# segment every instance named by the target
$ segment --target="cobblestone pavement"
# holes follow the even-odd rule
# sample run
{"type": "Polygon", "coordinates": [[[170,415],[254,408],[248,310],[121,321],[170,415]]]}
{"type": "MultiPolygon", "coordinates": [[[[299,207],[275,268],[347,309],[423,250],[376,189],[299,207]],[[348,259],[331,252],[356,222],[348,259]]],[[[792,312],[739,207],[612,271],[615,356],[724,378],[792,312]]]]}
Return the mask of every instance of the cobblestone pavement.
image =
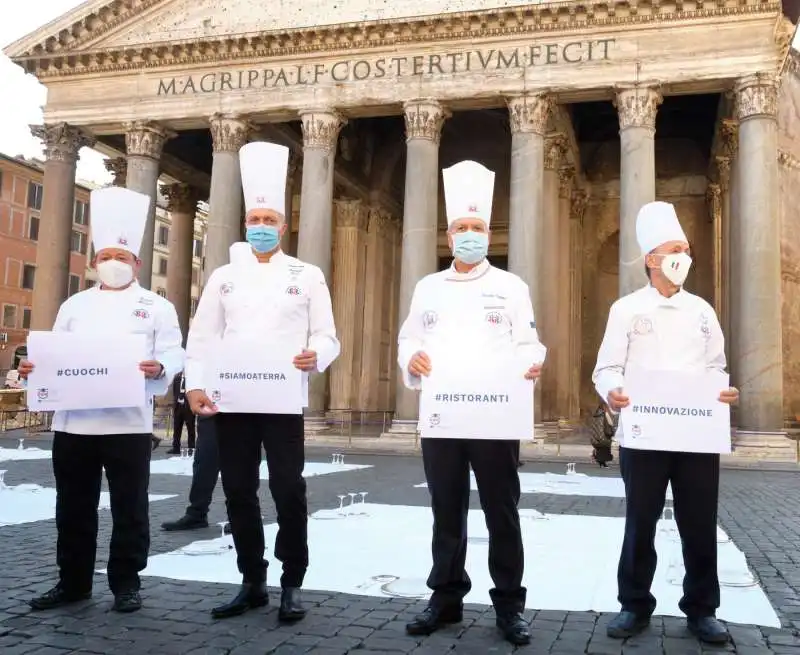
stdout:
{"type": "MultiPolygon", "coordinates": [[[[531,645],[515,649],[502,641],[495,630],[493,610],[485,606],[468,605],[463,623],[426,638],[407,637],[403,624],[424,606],[422,602],[307,591],[304,597],[311,609],[306,620],[292,627],[278,627],[274,606],[223,621],[213,621],[207,611],[236,590],[232,585],[185,582],[148,577],[143,579],[144,610],[126,617],[108,611],[111,601],[103,576],[96,576],[95,595],[90,602],[50,612],[32,613],[25,600],[51,586],[55,576],[55,526],[52,520],[0,528],[0,655],[122,654],[195,655],[263,655],[267,653],[327,655],[390,653],[485,655],[491,653],[628,653],[680,655],[713,651],[735,652],[740,655],[800,653],[800,479],[794,472],[728,471],[723,472],[720,523],[747,557],[781,620],[783,629],[729,625],[735,642],[724,648],[701,647],[685,630],[682,619],[656,616],[649,631],[624,643],[606,638],[605,627],[612,615],[586,612],[528,611],[533,637],[531,645]]],[[[369,502],[427,506],[427,490],[413,487],[424,479],[420,462],[417,458],[348,456],[347,462],[371,464],[373,468],[308,478],[309,511],[327,508],[343,487],[369,490],[369,502]]],[[[217,526],[191,533],[163,533],[158,527],[162,521],[176,518],[183,514],[190,477],[153,474],[150,493],[177,494],[176,498],[151,503],[152,554],[169,552],[198,539],[217,537],[217,526]]],[[[606,516],[623,516],[622,499],[525,494],[520,506],[549,513],[606,516]]],[[[49,460],[0,462],[8,484],[33,483],[54,487],[49,460]]],[[[109,514],[102,512],[97,567],[104,567],[110,533],[109,514]]],[[[225,520],[224,504],[218,487],[209,521],[225,520]]],[[[272,503],[264,485],[262,503],[266,522],[274,522],[272,503]]],[[[523,471],[564,471],[560,465],[527,464],[523,471]]],[[[331,461],[329,452],[308,452],[308,461],[331,461]]],[[[616,471],[601,472],[584,466],[581,471],[599,475],[617,475],[616,471]]],[[[0,439],[0,447],[16,445],[0,439]]],[[[477,508],[477,494],[473,494],[473,507],[477,508]]]]}

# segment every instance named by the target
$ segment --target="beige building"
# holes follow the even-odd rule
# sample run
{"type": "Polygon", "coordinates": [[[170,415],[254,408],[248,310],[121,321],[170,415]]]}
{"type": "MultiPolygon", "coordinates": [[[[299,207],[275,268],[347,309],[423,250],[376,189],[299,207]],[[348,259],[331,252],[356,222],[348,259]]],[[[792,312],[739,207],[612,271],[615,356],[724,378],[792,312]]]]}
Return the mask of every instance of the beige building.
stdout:
{"type": "MultiPolygon", "coordinates": [[[[464,158],[476,159],[497,172],[491,257],[529,282],[542,335],[550,351],[542,386],[540,420],[575,419],[597,404],[589,379],[611,301],[646,282],[635,239],[635,215],[642,204],[657,198],[675,202],[692,242],[696,264],[688,285],[716,306],[728,336],[730,368],[743,397],[735,419],[742,432],[777,434],[800,409],[800,220],[795,209],[800,198],[800,65],[790,48],[795,10],[771,0],[665,3],[548,2],[460,0],[326,3],[314,0],[208,2],[204,0],[89,0],[68,14],[6,48],[7,55],[48,86],[45,128],[38,131],[47,145],[44,208],[52,218],[38,248],[50,249],[49,270],[40,269],[33,301],[33,327],[49,328],[65,289],[76,151],[89,144],[113,157],[128,187],[156,196],[159,176],[167,180],[171,219],[166,288],[188,322],[191,293],[194,206],[199,198],[209,202],[204,274],[228,261],[228,245],[241,237],[242,202],[237,153],[247,140],[271,140],[289,145],[294,154],[287,194],[293,212],[288,251],[321,267],[331,283],[343,351],[328,377],[316,381],[311,396],[312,409],[393,410],[397,431],[415,419],[416,398],[396,383],[395,340],[416,281],[447,263],[440,170],[464,158]]],[[[159,258],[158,245],[145,243],[143,258],[159,258]]]]}

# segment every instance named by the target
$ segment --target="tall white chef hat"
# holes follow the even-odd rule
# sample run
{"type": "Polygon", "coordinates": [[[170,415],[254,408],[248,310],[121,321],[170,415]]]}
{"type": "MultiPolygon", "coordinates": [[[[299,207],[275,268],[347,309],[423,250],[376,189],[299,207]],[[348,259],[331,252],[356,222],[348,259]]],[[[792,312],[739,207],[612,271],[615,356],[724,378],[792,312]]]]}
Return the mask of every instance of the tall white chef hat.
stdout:
{"type": "Polygon", "coordinates": [[[442,171],[448,227],[455,221],[462,218],[476,218],[484,221],[489,227],[491,218],[495,173],[475,161],[465,160],[442,171]]]}
{"type": "Polygon", "coordinates": [[[649,253],[656,248],[670,241],[676,241],[689,242],[681,226],[674,205],[665,202],[657,201],[644,205],[640,210],[637,217],[636,228],[637,240],[643,256],[649,253]]]}
{"type": "Polygon", "coordinates": [[[92,191],[90,198],[90,214],[92,241],[96,253],[108,248],[117,248],[126,250],[138,257],[144,234],[151,200],[149,196],[121,187],[108,187],[92,191]]]}
{"type": "Polygon", "coordinates": [[[231,264],[235,265],[257,261],[251,246],[248,242],[235,242],[229,247],[230,261],[231,264]]]}
{"type": "Polygon", "coordinates": [[[240,148],[239,156],[245,207],[246,212],[256,209],[271,209],[285,216],[286,187],[289,158],[289,149],[281,145],[263,142],[251,142],[240,148]]]}

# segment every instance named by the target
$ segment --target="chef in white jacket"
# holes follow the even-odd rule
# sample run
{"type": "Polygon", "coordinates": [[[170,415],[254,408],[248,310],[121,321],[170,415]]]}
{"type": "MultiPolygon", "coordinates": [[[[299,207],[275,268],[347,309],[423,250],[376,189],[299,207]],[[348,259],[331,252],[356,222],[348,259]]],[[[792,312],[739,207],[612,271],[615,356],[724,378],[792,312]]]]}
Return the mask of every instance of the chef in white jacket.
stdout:
{"type": "MultiPolygon", "coordinates": [[[[667,487],[671,482],[676,523],[682,540],[686,573],[679,607],[687,615],[687,626],[700,640],[717,644],[728,640],[727,630],[714,616],[721,600],[717,569],[717,513],[720,459],[718,454],[626,449],[622,426],[616,434],[620,444],[620,466],[626,492],[625,534],[618,570],[618,592],[622,610],[606,627],[609,637],[626,638],[646,629],[657,602],[650,590],[656,568],[655,531],[664,506],[667,487]]],[[[596,390],[614,413],[631,403],[623,388],[625,368],[695,372],[726,369],[724,336],[713,308],[705,300],[682,289],[692,263],[690,248],[673,205],[663,202],[645,204],[638,214],[636,232],[650,284],[618,300],[612,305],[593,376],[596,390]]],[[[739,399],[737,389],[722,389],[718,400],[731,405],[739,399]]]]}
{"type": "MultiPolygon", "coordinates": [[[[136,278],[141,262],[138,258],[150,201],[147,196],[123,188],[113,187],[93,191],[90,198],[92,240],[96,254],[93,263],[101,284],[69,297],[60,307],[52,331],[105,335],[137,333],[146,335],[149,358],[139,364],[146,381],[147,405],[139,408],[55,412],[52,456],[57,495],[56,508],[58,585],[29,603],[35,609],[47,609],[90,598],[94,576],[99,502],[102,476],[105,469],[110,496],[113,528],[107,569],[109,585],[114,597],[114,611],[131,612],[141,608],[139,572],[146,567],[149,547],[149,471],[153,425],[153,397],[166,394],[174,377],[183,369],[184,355],[181,332],[175,308],[169,301],[138,285],[136,278]]],[[[25,379],[37,362],[22,361],[18,369],[25,379]]]]}
{"type": "Polygon", "coordinates": [[[253,142],[240,149],[240,163],[246,210],[246,238],[255,257],[220,267],[209,276],[188,335],[186,375],[187,397],[195,413],[214,417],[218,443],[221,474],[242,585],[235,599],[212,610],[213,617],[224,618],[267,604],[265,546],[258,492],[262,447],[265,451],[269,475],[269,485],[279,519],[274,555],[282,563],[280,621],[297,621],[306,616],[300,593],[308,563],[306,483],[302,475],[304,467],[304,423],[302,415],[221,413],[204,391],[208,383],[205,368],[217,343],[234,341],[255,351],[272,342],[296,349],[293,364],[303,372],[324,372],[339,355],[340,345],[336,335],[330,293],[321,269],[282,253],[279,240],[287,228],[285,212],[285,191],[289,152],[281,145],[253,142]]]}
{"type": "MultiPolygon", "coordinates": [[[[457,342],[463,349],[464,358],[472,352],[496,352],[499,357],[510,354],[520,360],[520,376],[536,380],[546,355],[546,348],[539,342],[528,285],[520,277],[491,266],[487,258],[495,173],[473,161],[463,161],[443,171],[448,230],[447,237],[454,259],[450,269],[424,277],[415,287],[408,316],[401,327],[398,340],[398,360],[406,387],[419,390],[422,378],[438,365],[428,353],[457,342]]],[[[520,441],[492,440],[487,433],[487,439],[422,439],[422,453],[434,520],[432,545],[433,565],[427,582],[433,593],[427,608],[406,626],[409,635],[430,634],[443,625],[462,621],[463,599],[471,590],[471,581],[465,570],[467,543],[467,515],[470,493],[470,465],[474,471],[489,534],[489,568],[495,587],[490,591],[498,627],[509,642],[522,645],[530,641],[529,627],[523,616],[527,590],[522,586],[524,556],[517,505],[521,494],[518,472],[520,441]]]]}

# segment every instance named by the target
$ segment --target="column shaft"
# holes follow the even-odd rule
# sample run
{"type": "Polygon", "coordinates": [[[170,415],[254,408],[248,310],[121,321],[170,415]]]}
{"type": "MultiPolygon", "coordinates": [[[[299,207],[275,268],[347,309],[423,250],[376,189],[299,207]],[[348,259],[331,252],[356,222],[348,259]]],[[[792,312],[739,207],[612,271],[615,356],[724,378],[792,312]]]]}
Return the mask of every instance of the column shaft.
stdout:
{"type": "Polygon", "coordinates": [[[556,262],[556,303],[554,311],[559,329],[556,330],[553,341],[557,353],[556,368],[556,419],[566,419],[570,417],[571,368],[572,364],[571,345],[572,335],[576,328],[572,318],[571,267],[574,255],[571,249],[571,201],[575,172],[571,166],[559,168],[559,189],[556,262]]]}
{"type": "Polygon", "coordinates": [[[292,252],[292,236],[293,214],[294,188],[295,176],[297,169],[299,157],[294,151],[290,151],[289,162],[287,173],[286,195],[285,202],[285,213],[286,229],[281,240],[281,250],[288,255],[292,252]]]}
{"type": "Polygon", "coordinates": [[[586,194],[582,191],[574,191],[572,196],[569,225],[570,251],[570,290],[569,294],[570,302],[570,385],[569,418],[577,420],[581,415],[581,404],[580,400],[581,390],[582,368],[583,330],[583,271],[582,264],[584,255],[583,232],[583,218],[586,206],[586,194]]]}
{"type": "Polygon", "coordinates": [[[740,210],[734,218],[733,231],[739,234],[732,262],[738,269],[731,299],[738,305],[736,332],[736,358],[741,398],[739,412],[739,426],[743,431],[778,432],[784,430],[783,389],[781,244],[779,209],[778,132],[777,117],[778,83],[772,75],[756,75],[741,80],[736,89],[737,117],[739,121],[739,154],[747,169],[740,177],[740,210]]]}
{"type": "Polygon", "coordinates": [[[62,124],[31,126],[32,134],[44,141],[46,162],[44,167],[43,192],[38,240],[35,280],[32,298],[31,329],[48,331],[52,329],[59,307],[68,295],[76,165],[80,148],[93,146],[96,141],[76,128],[62,124]]]}
{"type": "Polygon", "coordinates": [[[393,410],[394,401],[397,397],[397,389],[403,385],[397,373],[397,360],[398,346],[397,337],[401,320],[399,303],[403,249],[402,227],[399,221],[393,219],[390,223],[385,245],[388,262],[385,272],[386,283],[386,301],[384,305],[384,313],[383,328],[384,340],[382,344],[383,378],[383,391],[381,409],[385,411],[393,410]]]}
{"type": "MultiPolygon", "coordinates": [[[[402,244],[402,260],[400,268],[399,309],[400,321],[405,320],[409,310],[412,296],[417,282],[428,274],[434,273],[437,269],[438,191],[439,185],[439,147],[441,130],[447,113],[436,100],[414,100],[406,103],[404,108],[407,142],[407,149],[402,244]]],[[[398,383],[396,396],[395,417],[398,421],[412,422],[416,420],[418,409],[417,395],[398,383]]]]}
{"type": "Polygon", "coordinates": [[[615,102],[619,115],[621,148],[619,266],[619,294],[623,297],[648,283],[636,236],[636,217],[642,206],[655,200],[655,151],[654,144],[656,112],[663,98],[656,88],[640,85],[617,89],[615,102]]]}
{"type": "Polygon", "coordinates": [[[187,184],[173,184],[162,187],[162,192],[169,200],[168,210],[171,217],[171,224],[169,234],[169,256],[167,264],[167,298],[175,306],[182,332],[185,341],[188,331],[191,309],[192,267],[193,258],[194,228],[198,197],[195,190],[187,184]]]}
{"type": "Polygon", "coordinates": [[[153,265],[153,251],[155,235],[155,216],[158,190],[159,164],[165,142],[176,135],[151,121],[137,121],[126,125],[126,145],[127,153],[126,184],[127,188],[149,196],[151,200],[139,256],[141,263],[139,282],[142,287],[150,290],[153,265]]]}
{"type": "Polygon", "coordinates": [[[212,170],[204,266],[204,281],[208,278],[214,270],[228,263],[230,245],[242,239],[242,219],[243,205],[239,151],[247,142],[252,126],[243,116],[216,114],[211,116],[209,122],[213,146],[212,170]]]}

